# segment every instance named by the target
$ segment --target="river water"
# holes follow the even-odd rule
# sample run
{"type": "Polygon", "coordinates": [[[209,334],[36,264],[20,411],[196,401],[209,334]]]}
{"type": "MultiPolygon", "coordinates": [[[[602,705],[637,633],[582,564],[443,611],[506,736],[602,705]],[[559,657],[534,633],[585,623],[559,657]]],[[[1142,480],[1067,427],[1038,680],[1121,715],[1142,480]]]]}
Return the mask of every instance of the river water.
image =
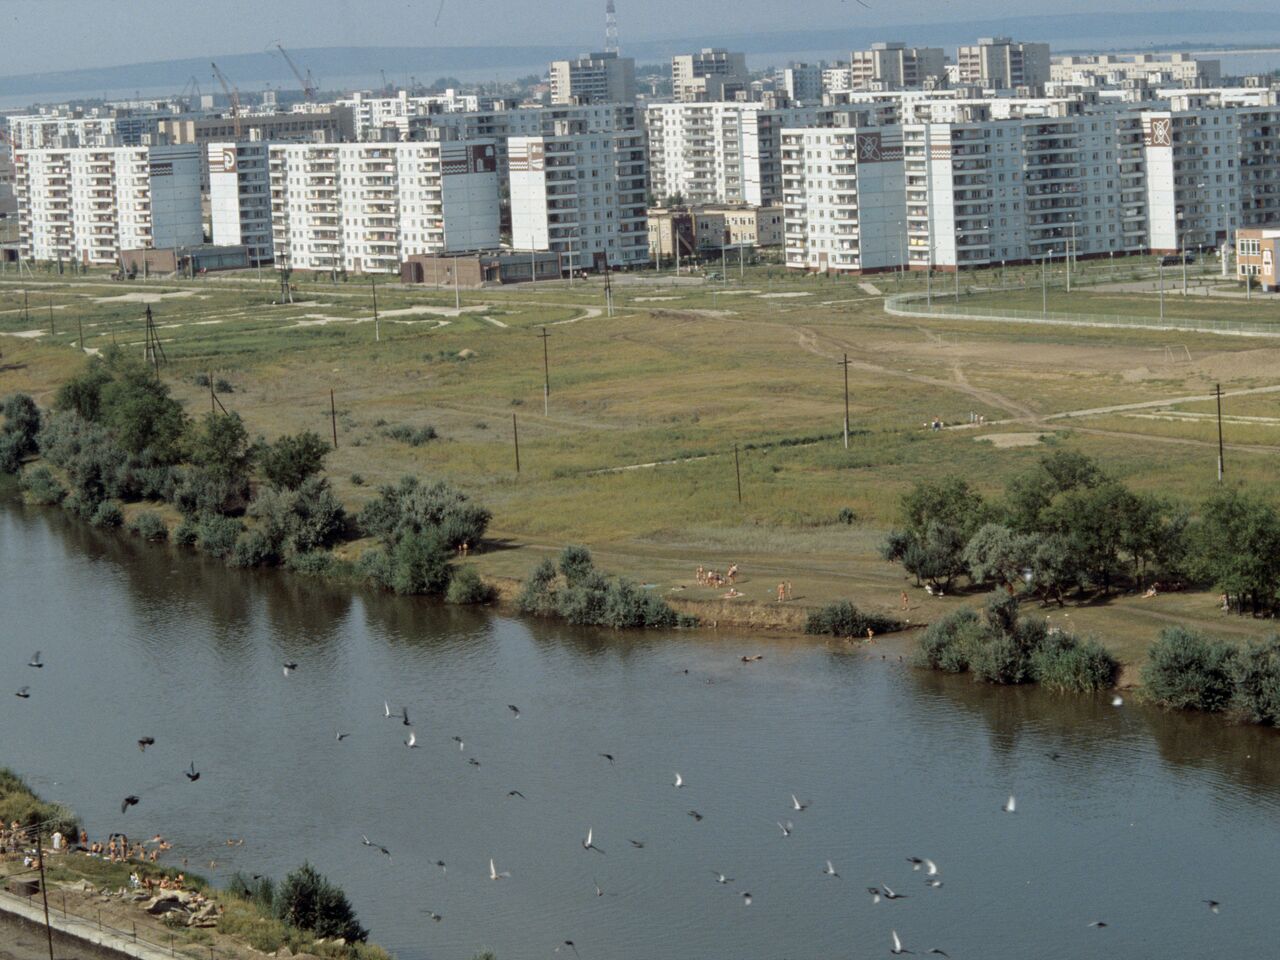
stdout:
{"type": "Polygon", "coordinates": [[[234,869],[278,876],[306,858],[345,888],[374,937],[404,959],[465,958],[486,947],[503,959],[550,957],[562,940],[573,939],[583,958],[838,958],[885,955],[895,928],[909,950],[945,949],[954,959],[1275,956],[1280,928],[1273,858],[1280,845],[1280,739],[1273,733],[1095,699],[991,688],[914,670],[879,651],[744,635],[634,634],[589,631],[322,587],[282,576],[238,573],[173,550],[90,530],[56,513],[0,499],[0,761],[26,774],[41,793],[74,807],[95,834],[168,835],[193,869],[223,879],[234,869]],[[944,886],[929,889],[906,857],[934,859],[944,886]],[[407,706],[420,747],[405,748],[408,727],[382,713],[407,706]],[[886,884],[907,898],[874,904],[864,888],[886,884]],[[122,817],[119,802],[132,792],[142,801],[122,817]],[[362,833],[391,851],[390,859],[361,842],[362,833]],[[192,760],[203,776],[189,784],[182,772],[192,760]],[[588,827],[604,854],[582,849],[588,827]],[[1018,796],[1016,815],[1000,811],[1009,793],[1018,796]],[[158,742],[143,754],[134,741],[146,734],[158,742]],[[489,857],[510,879],[489,880],[489,857]],[[47,666],[24,666],[38,647],[47,666]],[[775,821],[795,822],[785,839],[775,821]],[[1200,901],[1221,900],[1219,916],[1200,901]],[[809,808],[791,810],[792,792],[809,808]],[[29,701],[11,694],[30,684],[29,701]]]}

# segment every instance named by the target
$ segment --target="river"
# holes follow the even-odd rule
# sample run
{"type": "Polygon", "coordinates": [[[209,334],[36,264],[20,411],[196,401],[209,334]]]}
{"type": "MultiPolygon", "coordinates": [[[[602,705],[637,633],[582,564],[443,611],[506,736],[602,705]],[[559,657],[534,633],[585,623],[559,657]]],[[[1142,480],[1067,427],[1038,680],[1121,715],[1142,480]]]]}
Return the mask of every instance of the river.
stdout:
{"type": "Polygon", "coordinates": [[[192,869],[223,880],[235,869],[280,876],[306,858],[345,888],[376,939],[406,960],[467,958],[483,947],[505,959],[546,957],[571,938],[585,960],[828,958],[887,954],[892,929],[918,954],[938,946],[956,959],[1273,956],[1280,928],[1271,858],[1280,846],[1280,740],[1276,733],[1098,699],[989,688],[913,669],[875,649],[737,634],[614,634],[327,588],[297,579],[232,571],[181,552],[91,530],[59,514],[0,498],[0,761],[27,775],[41,794],[74,807],[94,834],[167,835],[192,869]],[[906,857],[934,859],[944,886],[928,888],[906,857]],[[382,712],[407,706],[420,747],[404,747],[408,729],[382,712]],[[874,905],[865,887],[886,885],[908,898],[874,905]],[[126,793],[142,799],[123,817],[118,807],[126,793]],[[391,851],[390,859],[361,842],[362,833],[391,851]],[[489,880],[489,857],[511,878],[489,880]],[[203,775],[193,784],[182,773],[192,760],[203,775]],[[1019,798],[1015,815],[1000,811],[1009,793],[1019,798]],[[582,849],[588,827],[603,854],[582,849]],[[134,744],[145,734],[157,740],[144,754],[134,744]],[[46,667],[25,666],[39,648],[46,667]],[[1222,901],[1218,916],[1200,901],[1222,901]],[[792,792],[809,808],[791,810],[792,792]],[[823,875],[828,858],[841,877],[823,875]]]}

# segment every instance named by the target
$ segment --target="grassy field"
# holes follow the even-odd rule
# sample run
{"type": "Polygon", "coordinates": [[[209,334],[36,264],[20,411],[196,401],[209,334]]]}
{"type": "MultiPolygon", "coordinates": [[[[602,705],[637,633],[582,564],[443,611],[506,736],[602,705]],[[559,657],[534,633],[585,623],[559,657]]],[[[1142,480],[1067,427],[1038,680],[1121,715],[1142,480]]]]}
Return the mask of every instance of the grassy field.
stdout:
{"type": "MultiPolygon", "coordinates": [[[[1280,343],[1266,339],[888,317],[881,294],[922,287],[922,276],[881,275],[856,280],[786,276],[779,268],[731,268],[726,283],[664,273],[622,277],[614,285],[615,317],[607,317],[601,281],[470,291],[419,289],[379,281],[375,325],[370,283],[295,280],[294,304],[278,305],[279,282],[249,274],[196,281],[113,283],[104,277],[0,279],[0,393],[28,390],[43,401],[88,352],[114,344],[143,353],[145,307],[150,304],[167,360],[161,371],[194,415],[210,408],[209,390],[194,381],[201,374],[231,385],[219,400],[265,438],[306,428],[330,435],[330,389],[334,392],[339,446],[328,462],[337,491],[354,506],[406,471],[456,480],[492,508],[503,547],[476,558],[485,574],[522,578],[539,556],[576,541],[590,545],[604,568],[634,576],[679,598],[715,599],[692,584],[694,567],[741,565],[747,601],[768,602],[779,580],[792,580],[799,607],[846,597],[870,608],[897,609],[903,572],[875,558],[876,546],[893,520],[898,496],[916,480],[959,472],[993,496],[1053,444],[1080,449],[1138,488],[1198,502],[1214,487],[1217,449],[1212,404],[1187,399],[1224,387],[1231,480],[1280,497],[1274,461],[1280,438],[1280,392],[1231,397],[1233,391],[1275,386],[1280,343]],[[386,435],[396,425],[435,427],[441,438],[414,448],[386,435]],[[842,357],[849,358],[851,443],[844,449],[842,357]],[[551,402],[543,412],[543,347],[537,334],[546,326],[551,402]],[[1061,414],[1154,401],[1157,407],[1065,417],[1061,414]],[[518,420],[521,472],[516,474],[512,415],[518,420]],[[935,432],[922,426],[936,416],[957,427],[935,432]],[[845,506],[858,516],[853,526],[836,521],[845,506]],[[734,445],[743,489],[738,500],[734,445]]],[[[1265,625],[1224,619],[1211,596],[1189,594],[1079,608],[1071,614],[1127,659],[1135,659],[1161,626],[1190,620],[1217,632],[1258,633],[1265,625]]],[[[1097,312],[1149,307],[1149,296],[1079,293],[1058,309],[1097,312]]],[[[1230,311],[1235,318],[1271,318],[1278,308],[1265,298],[1219,305],[1188,297],[1188,308],[1230,311]]],[[[962,599],[937,601],[911,589],[912,620],[928,619],[962,599]]],[[[963,281],[984,285],[999,276],[991,270],[963,281]]]]}

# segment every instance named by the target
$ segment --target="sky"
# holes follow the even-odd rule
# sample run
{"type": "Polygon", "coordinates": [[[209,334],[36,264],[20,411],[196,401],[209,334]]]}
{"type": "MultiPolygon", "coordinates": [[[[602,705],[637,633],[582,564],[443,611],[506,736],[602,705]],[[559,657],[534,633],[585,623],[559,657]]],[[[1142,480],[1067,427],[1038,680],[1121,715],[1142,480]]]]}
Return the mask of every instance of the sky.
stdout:
{"type": "MultiPolygon", "coordinates": [[[[606,0],[209,0],[0,0],[0,75],[262,51],[278,41],[290,48],[337,46],[462,46],[564,43],[586,49],[600,47],[606,0]]],[[[660,39],[723,33],[727,35],[829,26],[899,25],[917,20],[949,21],[1044,13],[1205,10],[1221,5],[1211,0],[1075,0],[1043,9],[1025,0],[865,0],[870,9],[853,0],[616,0],[623,53],[628,39],[660,39]]],[[[1270,13],[1274,4],[1260,0],[1226,0],[1222,7],[1270,13]]]]}

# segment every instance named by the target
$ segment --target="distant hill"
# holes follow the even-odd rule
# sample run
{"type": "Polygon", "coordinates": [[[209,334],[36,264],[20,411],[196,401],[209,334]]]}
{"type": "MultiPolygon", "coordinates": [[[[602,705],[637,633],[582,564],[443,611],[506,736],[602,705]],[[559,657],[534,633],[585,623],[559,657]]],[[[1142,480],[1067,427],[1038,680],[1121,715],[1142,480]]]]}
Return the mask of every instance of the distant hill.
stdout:
{"type": "MultiPolygon", "coordinates": [[[[1060,49],[1139,47],[1150,44],[1237,42],[1250,38],[1257,25],[1256,15],[1226,11],[1193,11],[1172,15],[1162,13],[1066,14],[936,23],[927,21],[874,28],[857,25],[857,8],[850,4],[849,24],[764,33],[736,34],[729,30],[722,34],[630,42],[624,37],[624,53],[646,62],[665,59],[674,53],[709,46],[727,47],[759,58],[771,54],[835,57],[878,40],[903,40],[910,44],[951,46],[983,36],[1008,35],[1027,40],[1048,40],[1060,49]]],[[[467,74],[474,78],[486,71],[503,78],[540,70],[552,59],[586,52],[586,44],[569,43],[560,45],[444,47],[331,47],[290,50],[295,59],[312,70],[322,86],[350,84],[353,77],[370,86],[384,70],[390,79],[401,83],[411,75],[426,83],[439,76],[467,74]]],[[[49,98],[62,94],[91,92],[117,95],[135,90],[181,89],[193,75],[207,92],[217,89],[210,77],[210,58],[244,91],[264,86],[295,87],[297,82],[280,56],[256,52],[95,68],[75,69],[0,77],[0,94],[5,100],[49,98]]]]}

